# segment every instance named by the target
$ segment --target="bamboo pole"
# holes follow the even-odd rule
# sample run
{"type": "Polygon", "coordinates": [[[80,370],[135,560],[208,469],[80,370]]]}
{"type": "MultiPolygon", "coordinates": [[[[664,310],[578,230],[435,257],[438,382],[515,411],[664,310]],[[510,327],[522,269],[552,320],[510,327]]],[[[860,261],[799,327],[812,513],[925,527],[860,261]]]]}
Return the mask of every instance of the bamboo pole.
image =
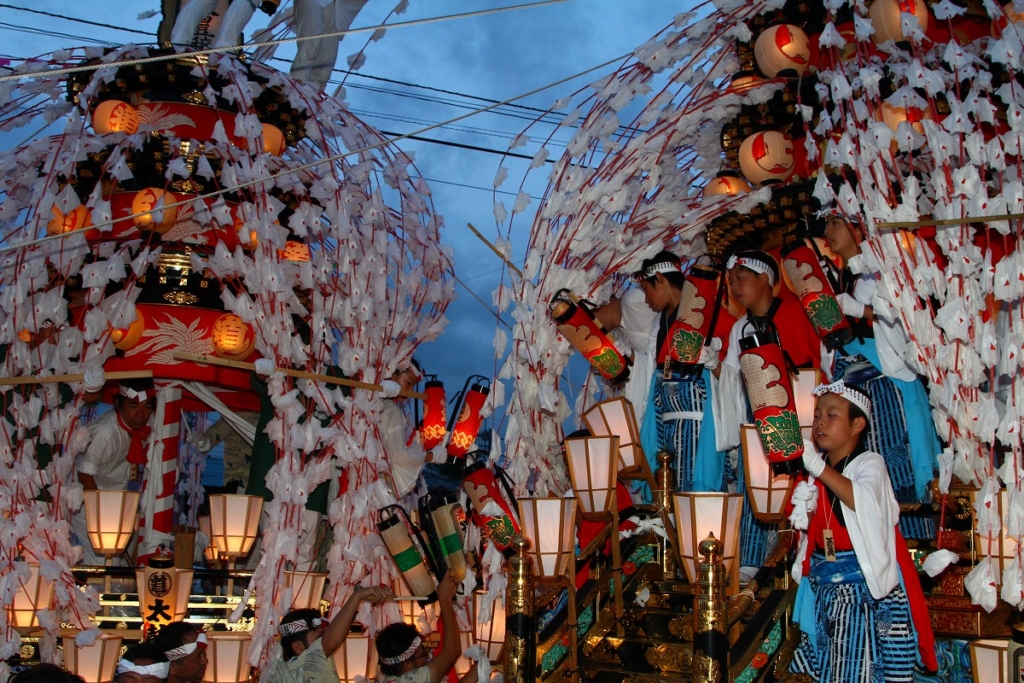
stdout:
{"type": "MultiPolygon", "coordinates": [[[[338,377],[287,368],[275,367],[275,371],[292,377],[368,390],[379,392],[384,389],[381,385],[338,377]]],[[[215,365],[251,371],[257,370],[255,364],[203,355],[179,352],[175,352],[173,357],[178,360],[185,360],[203,364],[215,365]]],[[[426,393],[403,390],[399,392],[400,396],[424,400],[426,397],[426,393]]]]}
{"type": "Polygon", "coordinates": [[[997,221],[1019,220],[1024,218],[1024,214],[1020,213],[1005,214],[947,219],[893,222],[881,222],[874,224],[878,230],[886,230],[906,228],[927,227],[933,226],[937,227],[961,225],[972,223],[985,223],[997,221]]]}
{"type": "Polygon", "coordinates": [[[469,222],[467,225],[472,232],[487,246],[503,261],[521,278],[523,275],[520,269],[515,265],[503,254],[469,222]]]}
{"type": "MultiPolygon", "coordinates": [[[[84,375],[79,373],[74,373],[50,376],[6,377],[0,377],[0,386],[11,386],[18,385],[79,382],[84,381],[84,375]]],[[[150,370],[139,370],[137,371],[113,371],[104,373],[104,380],[115,380],[145,378],[152,378],[154,373],[150,370]]]]}

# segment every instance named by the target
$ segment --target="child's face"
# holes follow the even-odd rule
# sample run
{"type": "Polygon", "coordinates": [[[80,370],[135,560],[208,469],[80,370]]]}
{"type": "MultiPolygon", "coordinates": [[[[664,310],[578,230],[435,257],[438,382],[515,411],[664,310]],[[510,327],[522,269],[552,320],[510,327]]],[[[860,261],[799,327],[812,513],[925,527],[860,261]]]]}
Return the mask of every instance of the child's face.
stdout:
{"type": "Polygon", "coordinates": [[[652,282],[646,279],[640,280],[640,286],[644,294],[646,303],[650,309],[656,312],[661,312],[667,310],[672,303],[672,287],[663,274],[659,273],[655,275],[652,282]]]}
{"type": "Polygon", "coordinates": [[[757,273],[743,266],[737,265],[727,272],[727,279],[731,295],[734,301],[745,309],[750,309],[766,296],[770,297],[772,288],[768,283],[767,275],[757,273]]]}
{"type": "Polygon", "coordinates": [[[854,449],[861,433],[866,426],[864,418],[851,419],[849,410],[851,404],[844,398],[836,394],[828,393],[818,398],[814,414],[813,439],[818,448],[827,452],[837,452],[847,454],[854,449]]]}

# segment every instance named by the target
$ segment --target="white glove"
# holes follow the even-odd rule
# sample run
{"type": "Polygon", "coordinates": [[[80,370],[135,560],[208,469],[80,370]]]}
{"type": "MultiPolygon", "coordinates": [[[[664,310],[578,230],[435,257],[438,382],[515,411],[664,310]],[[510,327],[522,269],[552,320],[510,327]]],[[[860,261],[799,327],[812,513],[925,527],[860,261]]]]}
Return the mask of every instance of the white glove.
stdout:
{"type": "Polygon", "coordinates": [[[702,346],[698,360],[698,363],[702,364],[709,370],[714,370],[719,366],[720,362],[719,353],[722,347],[722,343],[720,339],[713,337],[708,345],[702,346]]]}
{"type": "Polygon", "coordinates": [[[392,380],[383,380],[381,383],[382,388],[381,392],[385,398],[393,398],[399,395],[402,386],[399,383],[392,380]]]}
{"type": "Polygon", "coordinates": [[[816,447],[810,440],[803,439],[804,448],[802,458],[803,465],[809,474],[815,477],[820,477],[821,473],[825,469],[826,463],[823,457],[816,447]]]}
{"type": "Polygon", "coordinates": [[[855,318],[864,318],[866,305],[858,301],[851,295],[845,293],[841,293],[835,296],[843,314],[855,318]]]}
{"type": "Polygon", "coordinates": [[[274,360],[266,358],[261,358],[254,361],[255,369],[257,373],[264,376],[268,376],[273,374],[276,366],[274,360]]]}
{"type": "Polygon", "coordinates": [[[92,393],[97,392],[103,389],[105,385],[105,374],[102,367],[91,366],[84,369],[84,390],[88,393],[92,393]]]}
{"type": "Polygon", "coordinates": [[[201,433],[195,432],[191,432],[186,439],[186,441],[198,450],[205,453],[211,449],[212,445],[210,439],[201,433]]]}

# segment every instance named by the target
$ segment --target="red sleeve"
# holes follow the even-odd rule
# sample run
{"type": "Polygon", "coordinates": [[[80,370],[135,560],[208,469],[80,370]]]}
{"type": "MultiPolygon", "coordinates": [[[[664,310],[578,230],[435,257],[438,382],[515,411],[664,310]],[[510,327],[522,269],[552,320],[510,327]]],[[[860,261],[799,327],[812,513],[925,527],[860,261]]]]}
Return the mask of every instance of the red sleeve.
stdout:
{"type": "Polygon", "coordinates": [[[802,307],[792,293],[784,288],[780,295],[781,303],[774,317],[773,322],[779,333],[782,348],[788,353],[793,363],[798,367],[806,367],[821,368],[821,342],[802,307]]]}

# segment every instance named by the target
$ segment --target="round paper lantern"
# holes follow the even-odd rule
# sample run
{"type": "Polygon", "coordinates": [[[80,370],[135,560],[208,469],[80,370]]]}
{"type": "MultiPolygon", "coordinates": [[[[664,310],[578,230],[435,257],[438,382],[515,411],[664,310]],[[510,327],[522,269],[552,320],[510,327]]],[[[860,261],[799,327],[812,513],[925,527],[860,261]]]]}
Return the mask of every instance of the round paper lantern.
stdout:
{"type": "Polygon", "coordinates": [[[126,351],[134,347],[140,339],[145,329],[145,320],[141,311],[136,307],[136,318],[127,329],[115,329],[111,331],[111,340],[116,348],[123,351],[126,351]]]}
{"type": "Polygon", "coordinates": [[[799,27],[788,24],[780,24],[771,27],[762,32],[755,41],[754,50],[755,60],[758,67],[765,76],[772,78],[779,76],[798,76],[803,74],[810,64],[810,47],[807,35],[799,27]]]}
{"type": "Polygon", "coordinates": [[[883,102],[880,108],[880,113],[881,119],[888,127],[894,131],[898,129],[900,123],[907,121],[919,134],[924,134],[924,128],[920,121],[932,119],[931,112],[912,107],[908,108],[895,106],[887,102],[883,102]]]}
{"type": "Polygon", "coordinates": [[[751,185],[737,174],[729,171],[718,173],[718,176],[707,183],[703,192],[704,197],[721,196],[733,196],[748,193],[751,189],[751,185]]]}
{"type": "Polygon", "coordinates": [[[793,173],[795,165],[793,142],[787,135],[777,131],[762,131],[746,138],[741,144],[739,152],[739,161],[743,175],[753,184],[758,185],[768,182],[787,180],[793,173]]]}
{"type": "Polygon", "coordinates": [[[135,225],[140,228],[153,230],[161,234],[173,226],[176,220],[177,212],[177,207],[166,209],[153,210],[162,199],[162,206],[173,204],[178,201],[175,195],[160,188],[150,187],[139,191],[133,199],[131,208],[135,225]]]}
{"type": "Polygon", "coordinates": [[[226,359],[239,360],[246,358],[253,352],[255,345],[254,329],[238,316],[233,314],[225,314],[216,320],[213,326],[211,337],[215,353],[219,357],[226,359]]]}
{"type": "Polygon", "coordinates": [[[272,124],[262,123],[263,151],[276,156],[280,156],[284,151],[286,147],[284,135],[280,129],[272,124]]]}
{"type": "Polygon", "coordinates": [[[929,13],[924,0],[876,0],[869,6],[869,17],[875,31],[874,38],[877,45],[890,40],[898,42],[907,39],[902,30],[901,13],[912,14],[917,18],[921,31],[926,33],[929,23],[929,13]]]}
{"type": "Polygon", "coordinates": [[[54,235],[68,233],[82,228],[91,224],[91,214],[84,205],[80,205],[67,213],[63,212],[55,206],[52,209],[52,217],[47,226],[47,234],[54,235]]]}
{"type": "Polygon", "coordinates": [[[742,71],[733,75],[727,91],[734,93],[745,94],[765,82],[762,78],[752,71],[742,71]]]}
{"type": "Polygon", "coordinates": [[[101,134],[116,132],[123,132],[129,134],[137,132],[140,122],[137,110],[131,105],[125,102],[117,100],[108,100],[99,104],[93,112],[93,127],[96,133],[101,134]]]}
{"type": "Polygon", "coordinates": [[[287,260],[301,262],[311,260],[311,253],[308,245],[298,241],[288,240],[284,249],[280,253],[281,258],[287,260]]]}

